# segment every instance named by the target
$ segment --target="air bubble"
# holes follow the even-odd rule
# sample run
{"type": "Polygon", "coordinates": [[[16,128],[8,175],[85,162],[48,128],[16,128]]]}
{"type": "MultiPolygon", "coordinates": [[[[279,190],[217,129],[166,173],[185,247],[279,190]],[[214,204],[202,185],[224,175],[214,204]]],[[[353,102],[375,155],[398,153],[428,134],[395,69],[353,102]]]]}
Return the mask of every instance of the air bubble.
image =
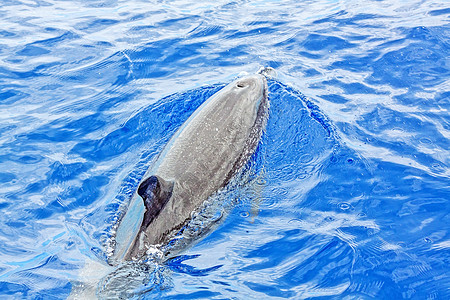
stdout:
{"type": "Polygon", "coordinates": [[[420,143],[425,144],[432,144],[432,141],[428,138],[421,138],[419,141],[420,143]]]}
{"type": "Polygon", "coordinates": [[[340,209],[343,210],[347,210],[351,208],[351,205],[347,203],[343,202],[345,203],[341,203],[339,206],[340,209]]]}
{"type": "Polygon", "coordinates": [[[299,160],[300,160],[300,162],[304,163],[308,163],[312,161],[314,157],[311,154],[307,153],[303,155],[302,155],[299,160]]]}
{"type": "Polygon", "coordinates": [[[240,216],[244,218],[250,217],[249,216],[250,214],[248,213],[250,212],[244,211],[240,213],[240,216]]]}

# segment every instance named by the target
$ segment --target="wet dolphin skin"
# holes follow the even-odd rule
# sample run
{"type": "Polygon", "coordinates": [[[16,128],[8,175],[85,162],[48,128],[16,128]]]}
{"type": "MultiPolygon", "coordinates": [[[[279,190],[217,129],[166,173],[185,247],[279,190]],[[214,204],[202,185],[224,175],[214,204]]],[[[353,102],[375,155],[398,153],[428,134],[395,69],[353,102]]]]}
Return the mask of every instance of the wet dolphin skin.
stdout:
{"type": "Polygon", "coordinates": [[[179,229],[190,219],[191,213],[215,192],[226,185],[237,171],[244,165],[255,151],[263,131],[268,112],[267,83],[264,75],[256,74],[235,80],[211,97],[197,109],[173,136],[148,171],[133,196],[126,212],[119,224],[116,235],[116,246],[113,258],[115,262],[141,258],[150,245],[164,244],[170,234],[179,229]]]}

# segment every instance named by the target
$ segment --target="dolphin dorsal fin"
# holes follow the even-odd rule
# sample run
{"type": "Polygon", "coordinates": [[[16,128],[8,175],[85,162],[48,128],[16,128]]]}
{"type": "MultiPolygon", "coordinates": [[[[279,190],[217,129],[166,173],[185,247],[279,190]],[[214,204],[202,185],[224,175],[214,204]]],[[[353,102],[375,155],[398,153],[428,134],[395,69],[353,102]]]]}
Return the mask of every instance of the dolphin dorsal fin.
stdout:
{"type": "Polygon", "coordinates": [[[145,230],[148,226],[159,214],[169,200],[172,194],[173,186],[173,182],[167,181],[156,175],[152,175],[146,179],[140,184],[138,189],[138,193],[143,200],[146,211],[144,214],[144,218],[142,222],[141,229],[145,230]]]}

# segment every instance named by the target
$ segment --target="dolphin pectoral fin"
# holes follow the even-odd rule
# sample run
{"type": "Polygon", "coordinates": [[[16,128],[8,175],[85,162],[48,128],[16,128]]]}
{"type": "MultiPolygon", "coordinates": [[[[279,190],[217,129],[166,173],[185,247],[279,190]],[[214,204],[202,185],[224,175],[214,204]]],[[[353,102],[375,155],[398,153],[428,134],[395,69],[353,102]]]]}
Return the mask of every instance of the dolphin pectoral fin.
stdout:
{"type": "Polygon", "coordinates": [[[171,181],[167,181],[156,175],[152,175],[141,183],[138,189],[138,193],[142,198],[146,209],[142,223],[141,227],[141,231],[146,229],[149,225],[159,214],[165,206],[169,200],[172,194],[174,183],[171,181]]]}
{"type": "Polygon", "coordinates": [[[261,204],[263,200],[262,192],[266,184],[266,174],[264,166],[263,169],[260,171],[255,179],[254,184],[252,184],[253,188],[253,196],[254,200],[251,203],[251,209],[250,214],[251,218],[250,223],[254,223],[255,220],[258,216],[261,204]]]}

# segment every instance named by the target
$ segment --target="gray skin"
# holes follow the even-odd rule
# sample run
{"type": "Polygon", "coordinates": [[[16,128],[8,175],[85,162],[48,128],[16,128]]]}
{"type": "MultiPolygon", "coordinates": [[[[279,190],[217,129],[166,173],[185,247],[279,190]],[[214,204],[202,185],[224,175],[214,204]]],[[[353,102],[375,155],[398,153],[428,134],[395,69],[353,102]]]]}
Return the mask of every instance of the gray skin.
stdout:
{"type": "Polygon", "coordinates": [[[209,197],[228,183],[233,176],[249,159],[256,149],[266,122],[268,111],[267,86],[266,78],[262,75],[257,74],[238,79],[225,87],[210,98],[196,110],[174,135],[144,176],[144,179],[133,196],[127,210],[118,227],[116,237],[116,248],[111,263],[115,264],[125,260],[136,260],[142,258],[150,246],[166,243],[171,234],[182,228],[190,218],[192,213],[209,197]]]}

